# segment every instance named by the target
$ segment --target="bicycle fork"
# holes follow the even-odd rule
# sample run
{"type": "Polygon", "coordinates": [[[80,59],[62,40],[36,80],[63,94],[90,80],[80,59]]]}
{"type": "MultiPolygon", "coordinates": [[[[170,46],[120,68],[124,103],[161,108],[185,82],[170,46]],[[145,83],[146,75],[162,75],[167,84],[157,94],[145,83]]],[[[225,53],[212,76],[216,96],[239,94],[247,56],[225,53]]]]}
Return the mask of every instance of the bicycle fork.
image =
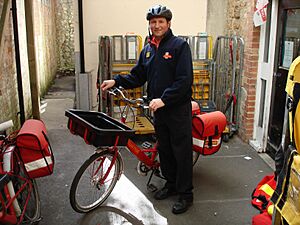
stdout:
{"type": "MultiPolygon", "coordinates": [[[[98,189],[100,189],[100,186],[104,185],[105,182],[110,173],[112,168],[116,162],[119,155],[118,151],[117,151],[113,146],[112,149],[107,149],[108,152],[109,151],[113,152],[114,155],[109,164],[109,166],[105,172],[105,174],[101,174],[100,179],[95,181],[96,186],[97,184],[98,189]]],[[[99,164],[96,166],[95,171],[93,168],[93,172],[92,177],[99,177],[97,174],[100,172],[101,173],[103,173],[104,172],[99,170],[104,170],[104,164],[107,159],[105,157],[101,157],[96,161],[99,161],[99,164]]],[[[122,175],[123,167],[123,162],[121,159],[121,169],[119,174],[117,174],[119,180],[121,173],[122,175]]],[[[102,151],[106,151],[106,150],[101,149],[97,149],[96,153],[97,152],[98,153],[102,151]]]]}
{"type": "MultiPolygon", "coordinates": [[[[119,136],[117,136],[114,146],[106,149],[107,150],[99,149],[97,149],[96,152],[107,151],[105,150],[112,152],[114,154],[109,166],[109,167],[105,173],[104,176],[101,176],[101,179],[96,182],[98,187],[103,185],[105,182],[112,168],[116,162],[117,161],[117,157],[120,157],[121,165],[119,166],[121,167],[119,175],[118,173],[117,175],[119,180],[121,174],[122,174],[124,165],[123,166],[123,161],[117,148],[117,144],[119,139],[119,136]]],[[[101,161],[96,170],[93,174],[93,177],[97,175],[98,172],[102,169],[103,169],[103,165],[105,161],[105,158],[100,157],[101,161]]]]}

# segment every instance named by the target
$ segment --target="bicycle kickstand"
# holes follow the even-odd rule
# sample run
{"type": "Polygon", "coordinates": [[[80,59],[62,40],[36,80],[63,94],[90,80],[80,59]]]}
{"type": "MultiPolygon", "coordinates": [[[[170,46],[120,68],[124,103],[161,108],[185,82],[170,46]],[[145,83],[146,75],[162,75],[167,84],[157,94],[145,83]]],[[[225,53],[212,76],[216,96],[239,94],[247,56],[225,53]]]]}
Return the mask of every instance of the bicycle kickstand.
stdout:
{"type": "Polygon", "coordinates": [[[148,180],[147,185],[147,189],[152,192],[158,191],[157,190],[157,188],[154,184],[150,183],[151,180],[155,171],[156,170],[152,170],[152,171],[148,180]]]}
{"type": "Polygon", "coordinates": [[[159,173],[161,172],[157,169],[153,169],[150,175],[149,179],[147,183],[147,187],[149,191],[153,192],[157,191],[157,188],[154,184],[150,183],[151,179],[152,179],[153,175],[154,174],[159,177],[163,179],[166,179],[159,173]]]}

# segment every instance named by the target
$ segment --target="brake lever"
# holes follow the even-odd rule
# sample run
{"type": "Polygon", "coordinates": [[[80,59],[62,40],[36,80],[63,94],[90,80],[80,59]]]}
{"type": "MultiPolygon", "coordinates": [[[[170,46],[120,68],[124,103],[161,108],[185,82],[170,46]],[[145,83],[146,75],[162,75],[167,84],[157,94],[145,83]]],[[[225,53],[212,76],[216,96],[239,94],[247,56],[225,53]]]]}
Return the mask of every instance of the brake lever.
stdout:
{"type": "Polygon", "coordinates": [[[142,97],[144,98],[140,98],[136,99],[137,103],[136,104],[140,107],[144,109],[148,109],[149,108],[149,104],[147,103],[149,103],[146,98],[142,97]]]}
{"type": "Polygon", "coordinates": [[[108,92],[111,96],[112,95],[116,96],[116,93],[112,91],[108,90],[108,92]]]}
{"type": "Polygon", "coordinates": [[[119,88],[115,88],[116,91],[121,95],[123,99],[127,99],[124,94],[122,90],[124,90],[124,88],[120,86],[119,88]]]}

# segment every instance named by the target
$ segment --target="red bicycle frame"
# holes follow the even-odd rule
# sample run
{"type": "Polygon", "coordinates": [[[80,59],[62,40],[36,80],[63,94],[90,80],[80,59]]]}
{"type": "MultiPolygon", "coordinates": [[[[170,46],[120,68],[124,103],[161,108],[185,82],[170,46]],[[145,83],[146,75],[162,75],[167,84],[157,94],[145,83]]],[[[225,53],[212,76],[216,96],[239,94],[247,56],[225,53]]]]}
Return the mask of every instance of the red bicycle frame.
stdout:
{"type": "MultiPolygon", "coordinates": [[[[154,168],[159,168],[159,162],[155,161],[157,154],[157,142],[153,148],[142,149],[138,146],[135,143],[135,142],[130,139],[129,139],[127,144],[127,148],[142,162],[149,167],[154,168]],[[150,155],[151,155],[151,157],[147,156],[150,155]],[[146,154],[147,153],[149,154],[146,154]]],[[[121,116],[121,122],[125,124],[126,122],[126,117],[121,116]]],[[[125,109],[127,110],[126,113],[128,113],[128,109],[130,108],[125,109]]]]}
{"type": "Polygon", "coordinates": [[[142,149],[135,144],[131,139],[129,139],[127,144],[127,148],[142,162],[146,165],[152,168],[158,168],[160,164],[158,163],[160,162],[155,161],[155,159],[157,155],[157,148],[156,150],[157,144],[152,148],[146,149],[142,149]],[[150,153],[151,157],[150,157],[145,153],[150,153]]]}
{"type": "MultiPolygon", "coordinates": [[[[0,203],[1,207],[0,216],[0,223],[9,224],[20,224],[22,221],[29,201],[31,190],[32,192],[32,184],[30,180],[26,178],[14,174],[14,163],[17,163],[17,161],[12,160],[11,164],[13,164],[12,168],[13,168],[11,172],[4,171],[3,168],[3,154],[4,154],[8,153],[6,152],[0,154],[1,159],[0,166],[0,173],[4,178],[3,183],[5,183],[3,187],[3,190],[0,190],[0,203]],[[23,210],[20,215],[17,215],[13,203],[25,188],[29,188],[28,194],[24,205],[23,210]],[[16,177],[16,179],[19,179],[24,181],[24,182],[17,192],[12,197],[9,191],[8,184],[11,180],[12,177],[16,177]]],[[[21,166],[23,165],[18,165],[21,166]]]]}

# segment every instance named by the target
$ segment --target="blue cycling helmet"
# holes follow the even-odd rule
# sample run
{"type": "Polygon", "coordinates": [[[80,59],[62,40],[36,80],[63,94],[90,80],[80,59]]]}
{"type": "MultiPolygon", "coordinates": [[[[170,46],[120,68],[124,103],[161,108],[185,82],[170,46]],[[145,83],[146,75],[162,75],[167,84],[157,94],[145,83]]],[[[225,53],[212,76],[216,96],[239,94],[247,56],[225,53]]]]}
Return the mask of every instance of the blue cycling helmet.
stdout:
{"type": "Polygon", "coordinates": [[[170,21],[172,18],[172,12],[165,6],[158,5],[151,7],[148,11],[146,17],[146,18],[148,21],[154,17],[162,17],[166,18],[167,21],[170,21]]]}

